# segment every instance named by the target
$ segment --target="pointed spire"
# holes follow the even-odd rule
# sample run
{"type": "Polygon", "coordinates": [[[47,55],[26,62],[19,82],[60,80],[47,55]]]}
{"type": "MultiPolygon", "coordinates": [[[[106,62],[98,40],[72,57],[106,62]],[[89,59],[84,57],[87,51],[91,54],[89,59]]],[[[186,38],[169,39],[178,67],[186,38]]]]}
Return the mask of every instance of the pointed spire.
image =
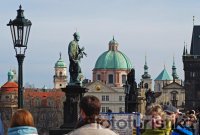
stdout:
{"type": "Polygon", "coordinates": [[[60,55],[60,58],[59,59],[63,58],[62,57],[61,51],[59,55],[60,55]]]}
{"type": "Polygon", "coordinates": [[[172,75],[174,83],[176,78],[177,80],[178,78],[178,76],[176,72],[175,59],[173,55],[173,60],[172,71],[172,75]]]}
{"type": "Polygon", "coordinates": [[[194,27],[195,16],[193,16],[193,25],[194,27]]]}
{"type": "Polygon", "coordinates": [[[147,57],[145,53],[145,61],[144,70],[144,74],[142,76],[143,79],[147,79],[152,77],[148,74],[148,68],[147,61],[147,57]]]}
{"type": "Polygon", "coordinates": [[[187,49],[187,45],[186,43],[186,48],[185,53],[187,56],[188,52],[187,49]]]}
{"type": "Polygon", "coordinates": [[[185,46],[185,42],[184,40],[184,44],[183,55],[187,54],[186,53],[185,46]]]}
{"type": "Polygon", "coordinates": [[[114,38],[114,34],[113,37],[113,42],[115,39],[114,38]]]}
{"type": "Polygon", "coordinates": [[[145,53],[145,65],[147,65],[147,57],[145,53]]]}

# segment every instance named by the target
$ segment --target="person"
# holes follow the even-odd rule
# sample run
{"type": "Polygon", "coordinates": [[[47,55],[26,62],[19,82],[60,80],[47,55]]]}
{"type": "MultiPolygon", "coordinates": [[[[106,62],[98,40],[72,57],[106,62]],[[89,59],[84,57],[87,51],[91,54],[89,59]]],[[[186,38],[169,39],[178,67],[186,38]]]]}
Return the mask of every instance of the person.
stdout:
{"type": "Polygon", "coordinates": [[[143,135],[163,135],[167,134],[164,132],[166,132],[164,128],[164,123],[163,119],[165,114],[163,111],[161,106],[157,104],[157,105],[148,106],[148,109],[146,113],[147,118],[147,122],[146,120],[144,124],[145,129],[144,133],[141,134],[143,135]]]}
{"type": "Polygon", "coordinates": [[[38,135],[37,129],[34,126],[34,121],[32,116],[30,112],[24,109],[18,109],[13,115],[11,119],[10,129],[9,127],[8,131],[8,135],[38,135]]]}
{"type": "Polygon", "coordinates": [[[100,123],[101,123],[99,116],[101,105],[101,104],[98,98],[92,95],[87,95],[82,98],[79,105],[80,109],[80,116],[79,121],[75,130],[69,133],[68,135],[92,135],[96,134],[101,135],[117,135],[117,133],[116,133],[111,130],[107,128],[102,127],[100,123]]]}
{"type": "Polygon", "coordinates": [[[79,33],[77,32],[76,32],[72,35],[74,36],[74,40],[69,43],[68,50],[69,60],[70,62],[69,67],[70,79],[70,83],[73,84],[80,84],[81,82],[81,68],[79,62],[80,64],[80,59],[84,57],[82,56],[85,55],[86,57],[86,53],[84,51],[84,47],[80,49],[78,42],[80,39],[79,33]]]}

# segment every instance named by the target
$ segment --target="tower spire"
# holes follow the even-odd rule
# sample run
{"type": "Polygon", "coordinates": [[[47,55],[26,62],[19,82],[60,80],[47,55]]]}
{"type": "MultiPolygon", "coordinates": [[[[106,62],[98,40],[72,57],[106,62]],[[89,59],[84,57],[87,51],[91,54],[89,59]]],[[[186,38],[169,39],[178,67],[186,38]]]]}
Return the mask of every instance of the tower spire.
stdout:
{"type": "Polygon", "coordinates": [[[61,51],[60,54],[59,52],[60,58],[59,59],[63,58],[62,57],[61,51]]]}
{"type": "Polygon", "coordinates": [[[144,70],[144,74],[142,76],[143,79],[147,79],[152,77],[148,74],[148,68],[147,61],[147,57],[145,53],[145,61],[144,70]]]}
{"type": "Polygon", "coordinates": [[[194,27],[195,16],[193,16],[193,25],[194,27]]]}
{"type": "Polygon", "coordinates": [[[187,47],[187,42],[185,46],[186,46],[185,54],[188,54],[187,47]]]}
{"type": "Polygon", "coordinates": [[[176,78],[177,80],[178,78],[178,76],[176,72],[175,59],[173,55],[173,60],[172,71],[172,75],[174,83],[176,78]]]}
{"type": "Polygon", "coordinates": [[[187,54],[186,53],[185,48],[185,42],[184,40],[184,44],[183,55],[187,54]]]}

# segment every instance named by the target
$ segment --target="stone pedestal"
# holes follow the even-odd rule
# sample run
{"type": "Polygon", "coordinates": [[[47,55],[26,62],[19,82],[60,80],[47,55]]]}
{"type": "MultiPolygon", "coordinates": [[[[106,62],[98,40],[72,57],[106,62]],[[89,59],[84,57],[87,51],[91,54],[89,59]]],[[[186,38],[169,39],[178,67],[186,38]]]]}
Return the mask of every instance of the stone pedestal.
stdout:
{"type": "Polygon", "coordinates": [[[61,135],[66,134],[74,129],[77,123],[78,119],[79,107],[79,103],[85,92],[86,94],[87,90],[87,89],[80,86],[68,85],[70,86],[66,86],[66,88],[62,88],[62,91],[65,92],[66,100],[64,103],[64,124],[60,126],[60,129],[53,129],[49,131],[49,134],[52,135],[61,135]]]}

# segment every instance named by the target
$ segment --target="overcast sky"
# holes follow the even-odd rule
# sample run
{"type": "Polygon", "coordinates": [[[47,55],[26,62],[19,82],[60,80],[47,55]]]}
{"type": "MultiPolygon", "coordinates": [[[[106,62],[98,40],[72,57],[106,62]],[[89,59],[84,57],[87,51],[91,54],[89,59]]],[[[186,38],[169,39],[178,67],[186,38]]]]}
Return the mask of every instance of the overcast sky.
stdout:
{"type": "Polygon", "coordinates": [[[167,70],[171,75],[171,68],[174,54],[178,74],[184,81],[184,76],[182,59],[182,55],[184,44],[184,40],[188,45],[188,51],[190,48],[192,31],[193,27],[192,17],[195,16],[195,25],[199,25],[200,11],[200,0],[112,0],[25,0],[2,0],[0,4],[0,77],[0,85],[3,85],[7,80],[7,72],[14,67],[17,71],[18,66],[14,51],[9,27],[6,25],[10,19],[15,19],[20,3],[25,11],[24,13],[26,18],[32,20],[32,25],[26,55],[24,62],[24,84],[28,82],[40,88],[45,85],[49,88],[53,88],[54,63],[59,59],[59,53],[62,52],[62,56],[68,67],[68,63],[67,47],[70,41],[73,40],[73,34],[77,29],[80,34],[80,46],[84,46],[88,57],[82,59],[81,63],[82,71],[86,78],[92,79],[92,70],[98,57],[104,52],[108,50],[108,44],[114,35],[116,40],[119,44],[119,50],[126,54],[130,59],[136,71],[136,79],[138,84],[144,71],[143,69],[145,56],[145,52],[147,56],[147,61],[152,79],[155,79],[163,69],[165,64],[167,70]]]}

